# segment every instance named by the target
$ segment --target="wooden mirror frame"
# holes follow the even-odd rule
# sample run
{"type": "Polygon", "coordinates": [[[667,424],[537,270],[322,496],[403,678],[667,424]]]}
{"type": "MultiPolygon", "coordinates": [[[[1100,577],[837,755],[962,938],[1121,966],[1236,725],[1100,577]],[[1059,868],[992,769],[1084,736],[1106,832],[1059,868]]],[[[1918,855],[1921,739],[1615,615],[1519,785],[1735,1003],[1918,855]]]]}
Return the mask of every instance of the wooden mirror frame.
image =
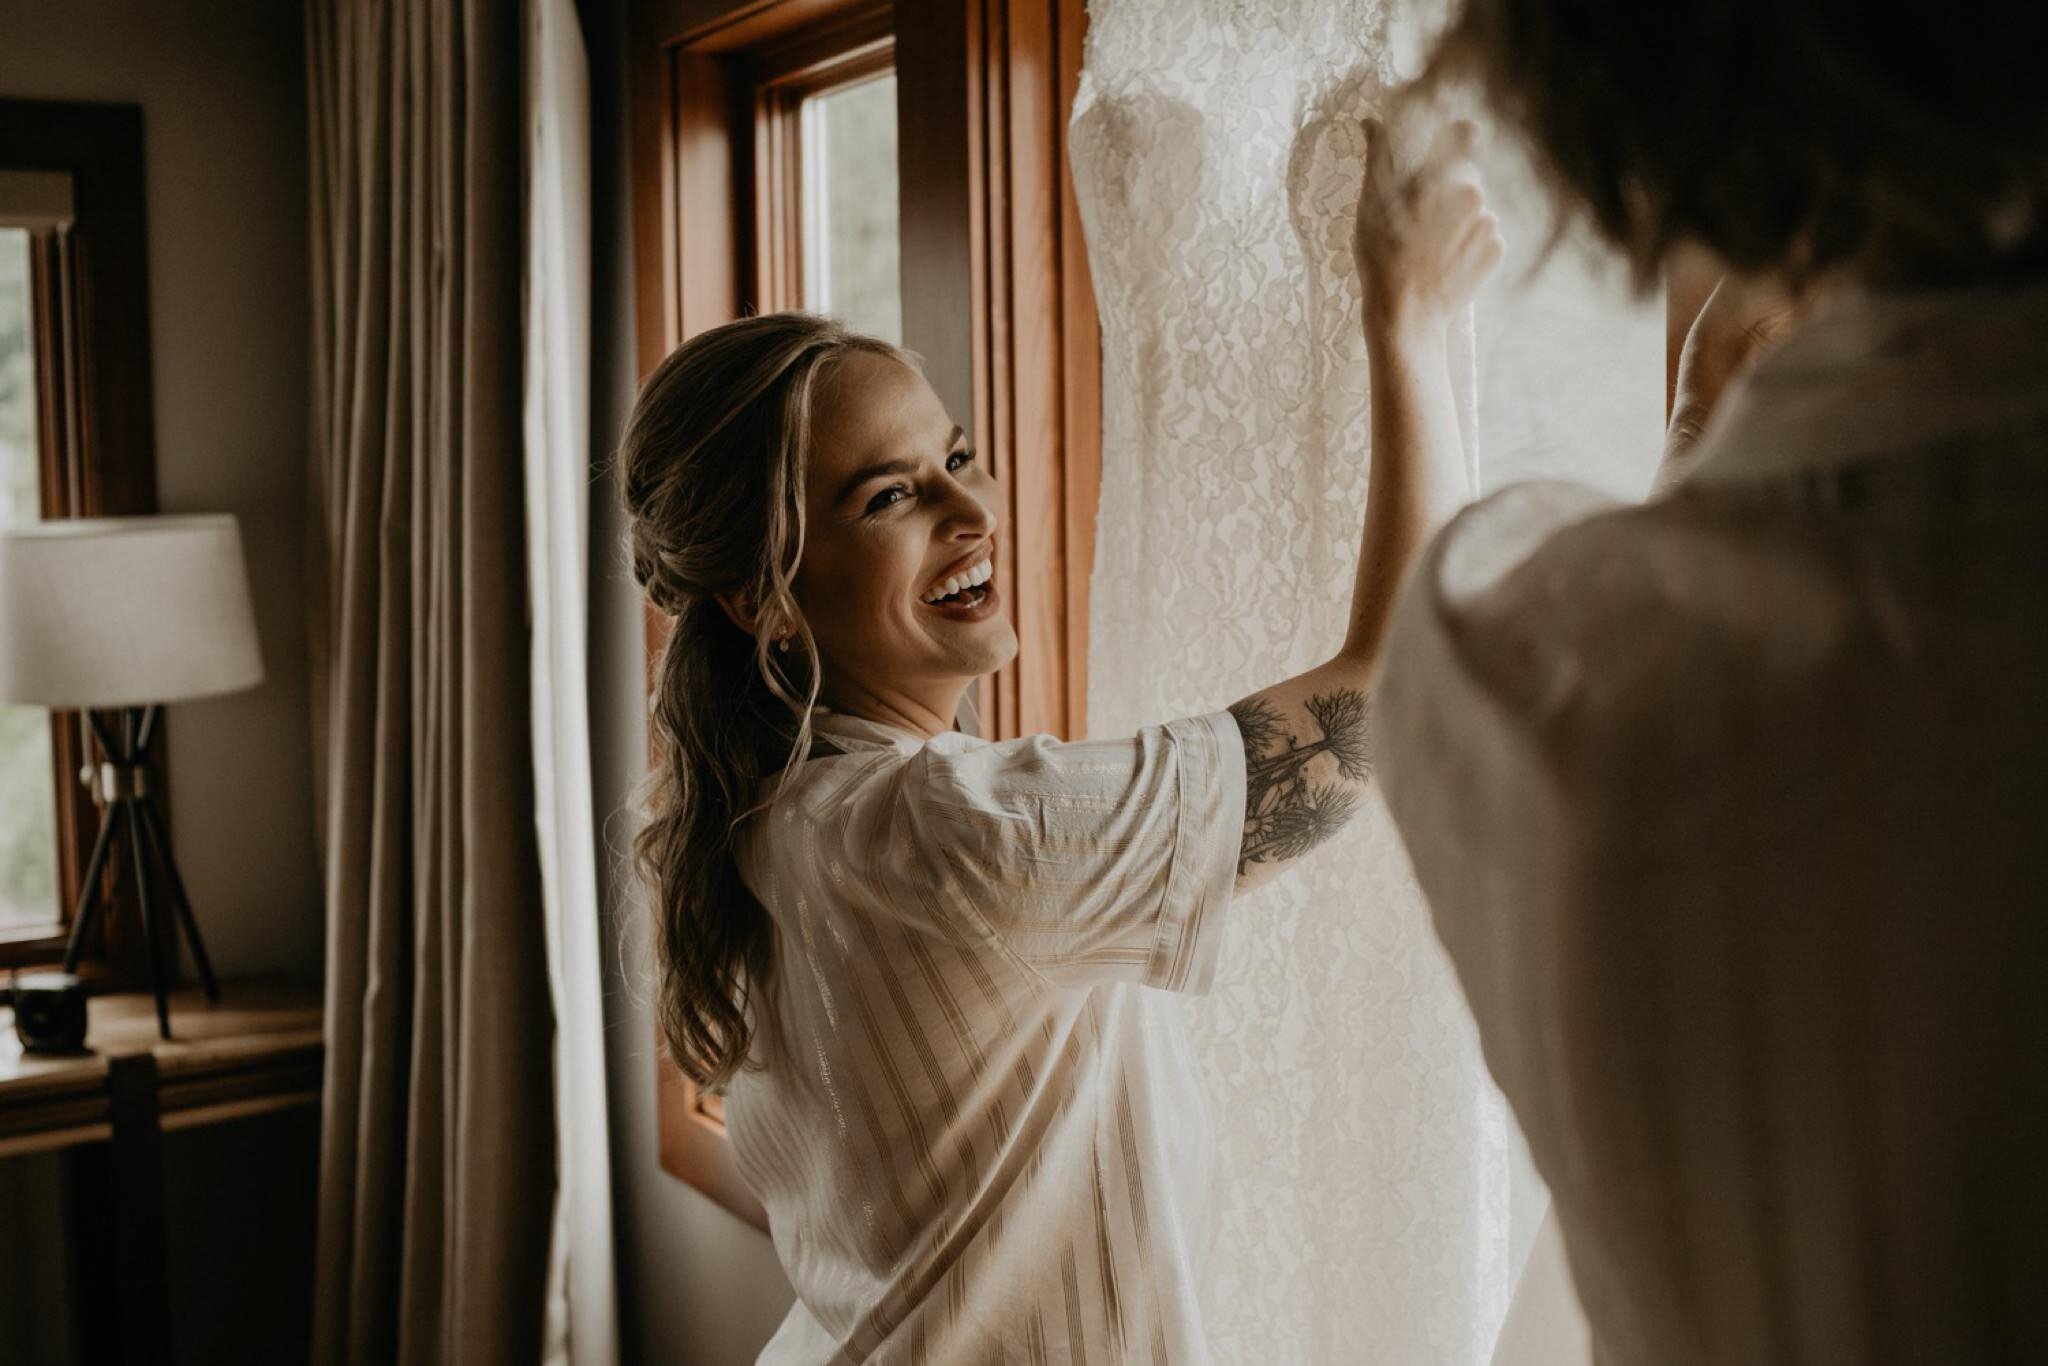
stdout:
{"type": "MultiPolygon", "coordinates": [[[[32,286],[37,326],[36,353],[41,512],[45,519],[146,514],[157,510],[148,301],[142,111],[137,105],[0,99],[0,169],[65,173],[71,179],[71,223],[35,238],[32,286]]],[[[99,823],[99,809],[76,776],[92,753],[82,715],[70,712],[52,713],[59,911],[66,929],[99,823]]],[[[146,981],[148,959],[132,885],[111,874],[124,860],[108,858],[110,907],[87,949],[86,975],[146,981]]],[[[0,968],[61,957],[65,941],[61,935],[0,940],[0,968]]],[[[161,722],[149,756],[159,775],[166,773],[161,722]]]]}

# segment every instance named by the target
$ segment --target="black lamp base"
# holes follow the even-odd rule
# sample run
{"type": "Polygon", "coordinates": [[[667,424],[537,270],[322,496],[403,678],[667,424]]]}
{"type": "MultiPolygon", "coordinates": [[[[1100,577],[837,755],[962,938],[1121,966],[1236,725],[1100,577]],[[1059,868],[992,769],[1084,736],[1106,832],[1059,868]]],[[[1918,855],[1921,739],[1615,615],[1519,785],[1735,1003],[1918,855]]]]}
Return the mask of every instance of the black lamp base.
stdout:
{"type": "Polygon", "coordinates": [[[169,976],[164,939],[157,930],[158,900],[154,893],[151,853],[170,894],[170,900],[209,1001],[219,1001],[219,991],[152,792],[152,774],[144,758],[161,708],[124,710],[122,743],[117,747],[97,712],[86,713],[104,758],[97,771],[87,770],[104,814],[82,883],[63,965],[66,972],[75,971],[93,919],[101,907],[100,880],[116,828],[127,825],[161,1038],[171,1038],[166,990],[169,976]]]}

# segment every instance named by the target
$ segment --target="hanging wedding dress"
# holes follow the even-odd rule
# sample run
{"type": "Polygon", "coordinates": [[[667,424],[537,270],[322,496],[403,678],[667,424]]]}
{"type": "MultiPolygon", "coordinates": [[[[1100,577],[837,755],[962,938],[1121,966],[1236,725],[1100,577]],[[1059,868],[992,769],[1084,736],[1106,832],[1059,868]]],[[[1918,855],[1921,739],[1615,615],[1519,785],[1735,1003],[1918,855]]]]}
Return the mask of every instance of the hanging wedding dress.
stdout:
{"type": "MultiPolygon", "coordinates": [[[[1092,608],[1088,726],[1099,735],[1211,709],[1325,659],[1343,633],[1367,481],[1369,397],[1349,236],[1362,144],[1357,125],[1414,66],[1440,5],[1340,0],[1095,0],[1071,129],[1071,155],[1100,311],[1103,346],[1103,479],[1092,608]]],[[[1471,1024],[1385,810],[1375,801],[1331,848],[1237,908],[1213,994],[1149,1007],[1191,1010],[1221,1176],[1207,1311],[1218,1362],[1480,1366],[1489,1361],[1541,1197],[1511,1200],[1510,1121],[1481,1064],[1471,1024]]],[[[1486,487],[1529,473],[1570,473],[1628,494],[1647,485],[1661,429],[1662,330],[1566,253],[1531,284],[1519,280],[1548,225],[1530,208],[1504,216],[1521,253],[1457,338],[1455,368],[1469,443],[1486,487]]],[[[1539,1280],[1546,1324],[1563,1268],[1539,1280]]]]}

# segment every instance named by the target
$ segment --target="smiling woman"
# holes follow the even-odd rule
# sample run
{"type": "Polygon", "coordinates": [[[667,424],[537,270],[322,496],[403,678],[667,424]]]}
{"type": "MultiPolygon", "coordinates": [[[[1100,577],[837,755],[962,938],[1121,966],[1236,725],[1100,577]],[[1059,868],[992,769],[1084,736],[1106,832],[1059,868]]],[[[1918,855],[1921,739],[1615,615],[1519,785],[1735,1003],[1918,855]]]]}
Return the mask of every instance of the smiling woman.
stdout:
{"type": "Polygon", "coordinates": [[[871,715],[920,733],[933,734],[952,728],[961,682],[999,669],[1016,654],[1017,636],[1000,607],[992,564],[996,528],[994,484],[925,380],[913,367],[883,353],[850,355],[829,374],[818,396],[818,428],[830,438],[818,443],[809,474],[803,559],[793,585],[821,655],[833,662],[820,695],[836,709],[871,715]]]}
{"type": "Polygon", "coordinates": [[[967,687],[1016,653],[993,567],[995,490],[908,356],[811,315],[775,314],[714,329],[679,348],[647,382],[621,450],[637,577],[676,622],[659,664],[655,716],[661,754],[638,856],[655,893],[659,1011],[672,1055],[699,1082],[727,1087],[725,1114],[742,1173],[763,1204],[799,1301],[762,1361],[985,1359],[1030,1340],[1065,1361],[1133,1333],[1188,1361],[1202,1357],[1189,1236],[1205,1158],[1201,1126],[1176,1123],[1192,1090],[1151,1006],[1109,986],[1206,987],[1232,894],[1245,811],[1245,756],[1228,713],[1183,720],[1116,741],[1063,744],[1045,736],[993,745],[950,728],[967,687]]]}
{"type": "Polygon", "coordinates": [[[1184,1019],[1168,995],[1208,989],[1236,893],[1311,855],[1359,808],[1370,765],[1364,696],[1399,575],[1430,520],[1462,493],[1452,399],[1446,329],[1501,253],[1469,163],[1472,127],[1453,124],[1417,169],[1401,170],[1375,131],[1354,247],[1367,287],[1366,336],[1374,364],[1373,479],[1346,636],[1328,662],[1216,711],[1073,743],[1046,734],[992,742],[955,728],[968,689],[1015,657],[1018,638],[1002,608],[1000,493],[911,356],[823,317],[779,312],[708,329],[670,353],[644,386],[619,453],[637,578],[674,625],[657,665],[654,718],[659,756],[637,858],[654,896],[658,1013],[673,1060],[700,1085],[719,1087],[739,1172],[761,1203],[798,1300],[761,1362],[980,1360],[1209,1360],[1199,1277],[1212,1181],[1210,1139],[1184,1019]]]}

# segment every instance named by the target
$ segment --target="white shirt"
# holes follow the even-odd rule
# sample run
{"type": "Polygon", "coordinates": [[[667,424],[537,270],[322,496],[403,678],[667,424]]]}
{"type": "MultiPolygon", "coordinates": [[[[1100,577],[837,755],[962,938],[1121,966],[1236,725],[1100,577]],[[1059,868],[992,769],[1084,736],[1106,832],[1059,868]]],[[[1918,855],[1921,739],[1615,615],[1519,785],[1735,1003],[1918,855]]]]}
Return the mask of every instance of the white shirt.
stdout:
{"type": "Polygon", "coordinates": [[[2048,696],[2048,288],[1836,300],[1729,396],[1690,478],[1658,501],[1624,508],[1567,485],[1523,485],[1468,510],[1433,544],[1403,593],[1377,697],[1381,779],[1478,1022],[1483,1046],[1547,1181],[1602,1365],[2048,1362],[2048,696]]]}
{"type": "Polygon", "coordinates": [[[762,1201],[797,1300],[761,1363],[1205,1363],[1196,1269],[1208,1235],[1209,1144],[1200,1090],[1173,992],[1207,989],[1232,895],[1246,799],[1242,742],[1228,712],[1176,722],[1123,740],[1062,743],[1045,736],[994,744],[954,732],[930,739],[822,710],[815,730],[842,755],[811,758],[742,839],[741,873],[776,922],[776,966],[750,1069],[729,1084],[725,1112],[741,1171],[762,1201]]]}

